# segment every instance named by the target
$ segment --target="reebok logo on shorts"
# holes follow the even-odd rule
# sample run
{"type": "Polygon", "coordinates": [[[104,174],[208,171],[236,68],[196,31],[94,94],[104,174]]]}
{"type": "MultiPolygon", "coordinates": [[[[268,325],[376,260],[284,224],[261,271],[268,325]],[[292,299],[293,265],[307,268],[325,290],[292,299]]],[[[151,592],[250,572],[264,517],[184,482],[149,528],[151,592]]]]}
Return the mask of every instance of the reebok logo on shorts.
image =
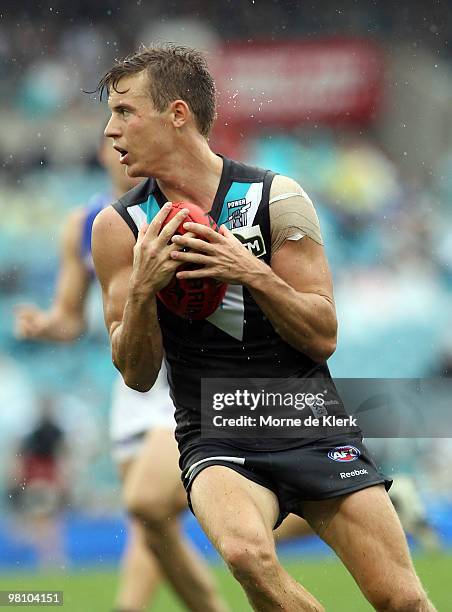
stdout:
{"type": "Polygon", "coordinates": [[[368,471],[365,469],[357,469],[359,470],[354,470],[350,472],[341,472],[340,475],[341,479],[344,479],[361,475],[368,474],[368,471]]]}

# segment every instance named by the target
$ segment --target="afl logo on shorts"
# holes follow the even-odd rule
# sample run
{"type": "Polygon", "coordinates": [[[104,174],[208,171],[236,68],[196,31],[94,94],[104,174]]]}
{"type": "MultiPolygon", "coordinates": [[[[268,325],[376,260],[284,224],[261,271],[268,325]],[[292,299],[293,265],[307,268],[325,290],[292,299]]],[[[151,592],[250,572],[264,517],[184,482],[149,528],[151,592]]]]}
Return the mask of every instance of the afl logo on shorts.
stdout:
{"type": "Polygon", "coordinates": [[[354,461],[360,457],[360,451],[356,447],[349,445],[336,447],[328,452],[328,456],[331,460],[339,462],[350,462],[354,461]]]}

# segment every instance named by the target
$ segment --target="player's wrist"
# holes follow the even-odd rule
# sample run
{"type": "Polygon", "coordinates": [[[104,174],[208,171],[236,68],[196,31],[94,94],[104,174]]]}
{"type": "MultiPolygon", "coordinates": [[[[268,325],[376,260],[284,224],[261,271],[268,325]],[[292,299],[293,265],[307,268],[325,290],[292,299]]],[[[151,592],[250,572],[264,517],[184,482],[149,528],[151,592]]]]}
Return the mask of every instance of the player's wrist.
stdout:
{"type": "Polygon", "coordinates": [[[151,300],[155,299],[157,295],[157,289],[152,283],[148,282],[143,282],[135,276],[133,275],[130,280],[129,287],[129,299],[133,302],[139,304],[143,303],[147,303],[151,300]]]}
{"type": "Polygon", "coordinates": [[[273,274],[271,269],[268,265],[261,261],[256,258],[255,259],[254,265],[249,267],[244,273],[243,278],[243,282],[242,284],[251,290],[264,291],[266,283],[268,283],[269,277],[273,274]]]}
{"type": "Polygon", "coordinates": [[[52,341],[54,338],[56,328],[57,330],[57,326],[51,318],[47,317],[48,318],[42,318],[36,325],[33,331],[33,336],[35,340],[52,341]]]}

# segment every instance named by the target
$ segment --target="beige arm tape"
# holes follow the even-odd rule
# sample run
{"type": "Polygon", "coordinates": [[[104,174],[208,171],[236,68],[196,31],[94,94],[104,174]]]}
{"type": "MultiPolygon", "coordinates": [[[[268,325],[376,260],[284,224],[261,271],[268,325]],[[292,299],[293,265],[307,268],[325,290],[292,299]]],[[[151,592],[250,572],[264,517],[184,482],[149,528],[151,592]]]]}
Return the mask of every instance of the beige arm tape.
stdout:
{"type": "Polygon", "coordinates": [[[270,191],[269,210],[270,218],[272,255],[276,252],[286,240],[299,240],[306,235],[319,244],[323,245],[319,222],[315,209],[310,199],[298,183],[287,177],[278,175],[274,177],[270,191]]]}

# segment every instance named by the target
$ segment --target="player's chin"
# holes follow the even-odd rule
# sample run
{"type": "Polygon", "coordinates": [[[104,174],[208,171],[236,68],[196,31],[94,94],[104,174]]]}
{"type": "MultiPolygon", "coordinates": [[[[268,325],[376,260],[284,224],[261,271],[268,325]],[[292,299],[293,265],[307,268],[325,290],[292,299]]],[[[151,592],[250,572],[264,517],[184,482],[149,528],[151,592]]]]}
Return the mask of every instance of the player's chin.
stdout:
{"type": "Polygon", "coordinates": [[[127,175],[131,178],[136,178],[144,176],[142,175],[144,174],[140,174],[140,169],[136,166],[138,165],[128,164],[126,167],[126,171],[127,175]]]}

